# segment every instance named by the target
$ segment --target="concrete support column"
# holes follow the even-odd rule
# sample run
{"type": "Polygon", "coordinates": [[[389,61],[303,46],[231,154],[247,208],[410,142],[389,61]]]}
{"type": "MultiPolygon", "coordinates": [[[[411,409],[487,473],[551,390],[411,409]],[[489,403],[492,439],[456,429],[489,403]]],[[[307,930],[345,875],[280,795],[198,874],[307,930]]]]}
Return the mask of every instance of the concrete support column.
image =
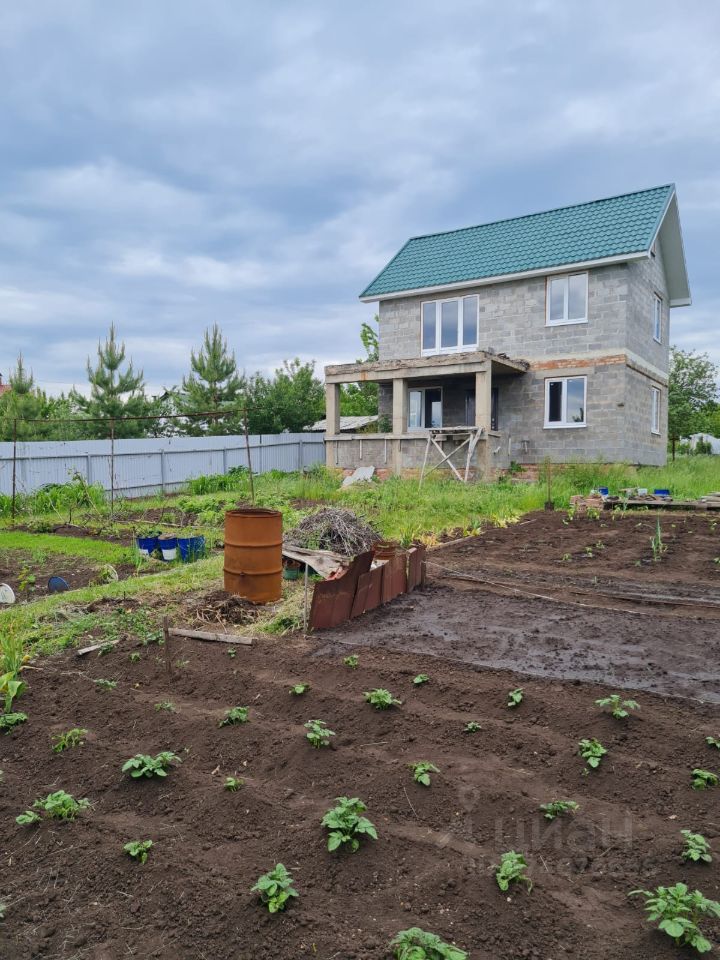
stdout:
{"type": "Polygon", "coordinates": [[[392,381],[393,387],[393,403],[392,430],[393,434],[405,434],[408,429],[408,396],[407,381],[399,378],[392,381]]]}
{"type": "Polygon", "coordinates": [[[325,387],[326,395],[326,434],[333,436],[340,434],[340,385],[336,383],[326,383],[325,387]]]}
{"type": "Polygon", "coordinates": [[[487,369],[475,373],[475,427],[484,427],[486,432],[489,432],[491,423],[491,370],[488,364],[487,369]]]}

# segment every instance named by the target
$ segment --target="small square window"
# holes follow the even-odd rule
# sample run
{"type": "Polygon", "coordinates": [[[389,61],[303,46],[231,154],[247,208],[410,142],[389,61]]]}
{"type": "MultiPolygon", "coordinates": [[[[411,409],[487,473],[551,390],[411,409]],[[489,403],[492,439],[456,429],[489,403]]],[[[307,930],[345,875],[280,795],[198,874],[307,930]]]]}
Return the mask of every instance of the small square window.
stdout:
{"type": "Polygon", "coordinates": [[[586,403],[587,377],[550,378],[546,380],[545,411],[545,428],[551,428],[582,427],[586,426],[586,403]]]}
{"type": "Polygon", "coordinates": [[[588,286],[588,276],[587,272],[547,278],[546,301],[546,325],[560,325],[587,321],[588,286]]]}

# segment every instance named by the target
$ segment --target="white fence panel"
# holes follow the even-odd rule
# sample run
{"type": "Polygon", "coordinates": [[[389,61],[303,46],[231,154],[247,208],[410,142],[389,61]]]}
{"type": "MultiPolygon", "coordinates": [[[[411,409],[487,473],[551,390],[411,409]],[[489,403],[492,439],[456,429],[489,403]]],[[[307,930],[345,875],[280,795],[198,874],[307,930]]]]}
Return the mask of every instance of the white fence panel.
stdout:
{"type": "MultiPolygon", "coordinates": [[[[116,495],[130,497],[177,490],[189,480],[200,475],[223,474],[233,467],[249,465],[244,435],[219,437],[185,437],[122,439],[115,441],[113,458],[109,440],[18,442],[16,452],[16,488],[18,493],[30,493],[49,483],[65,483],[77,472],[91,484],[99,484],[106,490],[111,490],[111,463],[112,459],[116,495]]],[[[298,434],[254,435],[249,437],[250,455],[254,474],[274,470],[293,472],[325,461],[323,433],[298,434]]],[[[13,443],[0,443],[0,493],[12,494],[13,443]]]]}

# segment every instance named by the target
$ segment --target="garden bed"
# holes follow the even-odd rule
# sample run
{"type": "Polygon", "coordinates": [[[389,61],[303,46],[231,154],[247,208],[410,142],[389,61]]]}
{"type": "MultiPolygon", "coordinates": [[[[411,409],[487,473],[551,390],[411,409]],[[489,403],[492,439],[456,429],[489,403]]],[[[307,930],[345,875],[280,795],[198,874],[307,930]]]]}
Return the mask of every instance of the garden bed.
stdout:
{"type": "MultiPolygon", "coordinates": [[[[262,638],[251,648],[173,640],[168,677],[163,648],[128,637],[109,653],[77,660],[70,651],[40,661],[18,706],[30,719],[0,740],[4,781],[0,802],[6,862],[0,885],[7,916],[0,926],[0,956],[12,960],[43,956],[81,960],[114,960],[123,956],[231,960],[386,960],[386,942],[399,930],[418,925],[462,946],[473,960],[551,960],[573,955],[588,960],[670,960],[679,954],[667,936],[650,930],[629,890],[686,880],[716,900],[720,894],[717,790],[691,790],[690,767],[718,768],[720,753],[704,744],[704,736],[720,734],[719,708],[639,693],[640,711],[625,722],[616,721],[593,704],[611,688],[469,669],[440,659],[313,640],[262,638]],[[320,819],[340,794],[362,797],[380,836],[356,853],[328,853],[320,819]],[[93,803],[74,823],[20,827],[13,819],[37,798],[60,788],[93,803]],[[256,878],[279,862],[287,865],[300,896],[283,915],[269,916],[249,891],[256,878]],[[120,769],[129,756],[169,749],[184,759],[163,781],[131,781],[120,769]],[[491,866],[510,848],[525,853],[535,887],[499,892],[491,866]],[[682,827],[701,833],[715,846],[715,863],[687,866],[680,861],[682,827]],[[581,737],[597,737],[609,750],[599,770],[586,774],[576,746],[581,737]],[[305,739],[303,723],[321,717],[336,734],[332,749],[313,750],[305,739]],[[49,737],[77,725],[88,729],[85,745],[53,755],[49,737]],[[363,690],[388,687],[404,704],[382,713],[364,702],[363,690]],[[538,805],[559,798],[575,799],[580,810],[550,823],[543,818],[538,805]],[[423,759],[440,767],[429,788],[414,783],[408,765],[423,759]],[[121,851],[127,840],[154,840],[147,864],[137,864],[121,851]],[[249,706],[249,723],[218,728],[226,710],[235,705],[249,706]],[[509,689],[524,688],[524,701],[513,711],[505,706],[509,689]],[[222,789],[226,776],[239,776],[245,783],[233,794],[222,789]],[[301,680],[312,686],[304,696],[292,697],[288,688],[301,680]],[[93,679],[117,680],[116,689],[98,689],[93,679]],[[361,664],[353,671],[341,659],[352,651],[361,664]],[[416,688],[412,677],[424,671],[431,680],[416,688]],[[462,732],[471,719],[482,725],[474,734],[462,732]]],[[[720,935],[717,921],[703,924],[713,940],[720,935]]]]}
{"type": "MultiPolygon", "coordinates": [[[[17,550],[0,550],[0,581],[9,584],[15,593],[18,601],[32,601],[48,595],[48,579],[53,576],[64,578],[71,590],[90,585],[106,583],[113,579],[106,565],[89,561],[83,558],[60,554],[54,554],[40,560],[29,551],[17,550]]],[[[156,572],[157,565],[147,565],[139,569],[132,563],[110,565],[117,574],[117,580],[123,580],[150,572],[156,572]]]]}

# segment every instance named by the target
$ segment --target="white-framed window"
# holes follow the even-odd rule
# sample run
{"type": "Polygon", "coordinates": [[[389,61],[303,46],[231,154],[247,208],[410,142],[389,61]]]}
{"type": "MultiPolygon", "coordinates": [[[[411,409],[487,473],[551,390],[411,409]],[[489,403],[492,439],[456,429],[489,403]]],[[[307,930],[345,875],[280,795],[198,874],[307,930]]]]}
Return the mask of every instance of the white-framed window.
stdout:
{"type": "Polygon", "coordinates": [[[660,434],[661,393],[659,388],[652,387],[652,402],[651,425],[651,432],[656,435],[660,434]]]}
{"type": "Polygon", "coordinates": [[[656,342],[661,343],[662,341],[662,298],[658,295],[654,293],[653,300],[653,312],[652,316],[653,328],[653,337],[656,342]]]}
{"type": "Polygon", "coordinates": [[[546,325],[549,326],[587,322],[588,288],[588,272],[549,277],[546,280],[546,325]]]}
{"type": "Polygon", "coordinates": [[[427,387],[425,388],[411,388],[408,392],[408,430],[416,430],[442,426],[442,387],[427,387]]]}
{"type": "Polygon", "coordinates": [[[587,376],[578,377],[550,378],[545,381],[545,428],[570,428],[586,426],[586,410],[587,376]]]}
{"type": "Polygon", "coordinates": [[[476,349],[478,341],[478,323],[479,299],[477,294],[463,297],[432,301],[426,301],[421,304],[422,355],[459,352],[476,349]]]}

